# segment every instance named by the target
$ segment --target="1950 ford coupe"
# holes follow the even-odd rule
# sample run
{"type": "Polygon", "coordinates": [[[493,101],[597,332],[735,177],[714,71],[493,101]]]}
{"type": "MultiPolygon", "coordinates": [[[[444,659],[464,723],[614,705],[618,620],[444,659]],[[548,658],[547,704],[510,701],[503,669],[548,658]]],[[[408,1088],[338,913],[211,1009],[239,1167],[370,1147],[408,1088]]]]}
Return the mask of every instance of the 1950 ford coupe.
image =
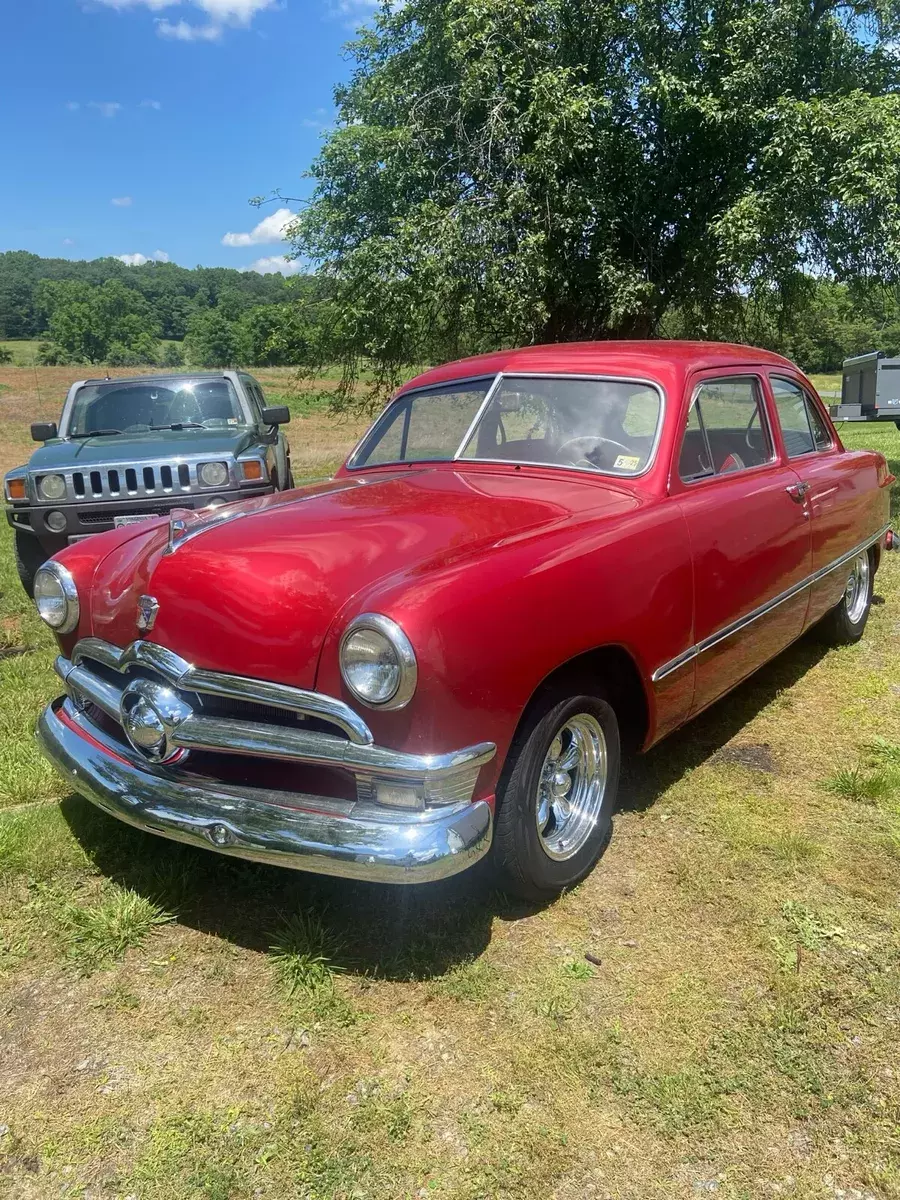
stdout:
{"type": "Polygon", "coordinates": [[[37,610],[58,636],[64,694],[44,711],[37,731],[44,750],[72,787],[111,814],[145,830],[241,857],[353,878],[409,884],[449,876],[490,853],[503,886],[538,900],[575,884],[592,869],[608,841],[623,748],[646,749],[721,696],[816,623],[835,642],[853,642],[863,634],[881,555],[896,540],[888,525],[891,476],[880,453],[846,451],[808,380],[785,358],[743,346],[676,342],[608,342],[533,347],[490,354],[430,370],[401,389],[331,481],[116,530],[68,547],[37,573],[37,610]]]}

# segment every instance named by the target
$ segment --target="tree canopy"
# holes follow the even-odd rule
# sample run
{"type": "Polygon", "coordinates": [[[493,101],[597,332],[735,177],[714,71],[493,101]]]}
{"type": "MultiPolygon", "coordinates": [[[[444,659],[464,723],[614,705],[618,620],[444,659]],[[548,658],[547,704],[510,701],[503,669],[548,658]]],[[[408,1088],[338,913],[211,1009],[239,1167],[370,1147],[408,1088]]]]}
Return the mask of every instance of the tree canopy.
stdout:
{"type": "Polygon", "coordinates": [[[297,252],[316,264],[328,283],[334,318],[328,352],[342,358],[347,392],[364,357],[375,364],[381,384],[390,385],[407,365],[513,342],[653,334],[675,319],[696,333],[729,331],[754,301],[780,321],[821,279],[894,282],[900,261],[900,58],[895,48],[900,4],[889,0],[730,0],[711,6],[698,0],[632,0],[624,5],[606,0],[408,0],[382,9],[350,49],[356,66],[348,83],[336,90],[338,121],[313,165],[313,198],[289,231],[297,252]]]}

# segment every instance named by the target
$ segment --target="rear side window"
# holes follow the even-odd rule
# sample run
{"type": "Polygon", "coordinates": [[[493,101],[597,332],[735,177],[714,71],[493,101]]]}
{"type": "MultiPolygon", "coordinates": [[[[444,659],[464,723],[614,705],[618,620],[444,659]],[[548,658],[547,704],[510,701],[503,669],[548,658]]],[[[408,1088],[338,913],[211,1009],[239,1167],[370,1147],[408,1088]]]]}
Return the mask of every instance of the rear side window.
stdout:
{"type": "Polygon", "coordinates": [[[773,460],[773,448],[766,420],[759,381],[753,377],[729,377],[702,383],[695,391],[690,409],[679,461],[679,473],[682,480],[688,482],[713,475],[728,474],[764,464],[773,460]]]}
{"type": "Polygon", "coordinates": [[[792,458],[815,451],[829,449],[832,444],[831,436],[813,400],[798,384],[782,378],[772,377],[771,382],[776,407],[788,456],[792,458]]]}

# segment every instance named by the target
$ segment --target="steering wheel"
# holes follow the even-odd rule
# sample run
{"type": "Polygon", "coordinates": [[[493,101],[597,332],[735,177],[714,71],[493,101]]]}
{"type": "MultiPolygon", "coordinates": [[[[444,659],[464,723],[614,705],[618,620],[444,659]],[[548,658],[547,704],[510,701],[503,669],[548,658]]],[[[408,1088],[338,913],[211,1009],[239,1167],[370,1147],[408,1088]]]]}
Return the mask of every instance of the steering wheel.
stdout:
{"type": "MultiPolygon", "coordinates": [[[[568,440],[561,445],[557,451],[557,458],[562,457],[569,447],[577,447],[584,443],[590,443],[592,448],[596,448],[598,443],[604,443],[615,447],[631,458],[632,454],[630,448],[613,439],[598,435],[582,435],[568,440]]],[[[587,462],[592,467],[596,466],[586,457],[588,450],[578,458],[569,457],[569,462],[576,466],[583,462],[587,462]]]]}

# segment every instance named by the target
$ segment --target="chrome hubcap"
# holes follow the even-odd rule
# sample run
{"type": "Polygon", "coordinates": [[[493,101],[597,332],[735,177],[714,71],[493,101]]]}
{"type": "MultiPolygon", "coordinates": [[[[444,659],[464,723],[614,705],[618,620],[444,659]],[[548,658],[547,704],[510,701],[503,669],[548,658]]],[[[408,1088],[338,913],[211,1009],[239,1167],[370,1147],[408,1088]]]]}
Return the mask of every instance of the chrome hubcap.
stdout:
{"type": "Polygon", "coordinates": [[[603,805],[608,775],[608,761],[606,740],[600,723],[591,714],[581,713],[572,717],[561,726],[547,751],[539,779],[536,801],[536,824],[542,849],[553,860],[566,860],[582,849],[596,825],[603,805]]]}
{"type": "Polygon", "coordinates": [[[870,568],[869,557],[867,553],[863,553],[855,559],[845,589],[844,602],[848,617],[855,624],[861,619],[866,609],[868,598],[870,568]]]}

